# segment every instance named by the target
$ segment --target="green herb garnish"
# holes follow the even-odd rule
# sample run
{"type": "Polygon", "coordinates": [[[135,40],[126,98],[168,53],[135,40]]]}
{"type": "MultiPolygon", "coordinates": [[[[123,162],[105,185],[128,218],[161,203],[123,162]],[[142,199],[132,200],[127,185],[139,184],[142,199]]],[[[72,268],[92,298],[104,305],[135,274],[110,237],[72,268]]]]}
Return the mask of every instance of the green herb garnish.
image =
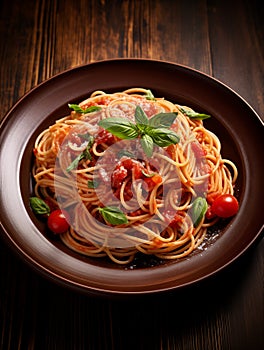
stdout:
{"type": "Polygon", "coordinates": [[[111,117],[104,119],[100,120],[98,124],[102,127],[107,130],[114,135],[120,138],[121,139],[134,139],[138,137],[138,131],[136,125],[133,124],[130,120],[126,118],[111,117]]]}
{"type": "Polygon", "coordinates": [[[84,134],[77,134],[79,137],[87,141],[90,141],[91,140],[91,136],[88,132],[84,134]]]}
{"type": "Polygon", "coordinates": [[[136,106],[135,113],[135,119],[138,125],[148,125],[149,123],[149,119],[143,110],[140,106],[136,106]]]}
{"type": "Polygon", "coordinates": [[[174,131],[169,129],[177,116],[177,113],[160,113],[149,119],[141,107],[137,106],[135,110],[135,118],[136,122],[134,125],[128,118],[107,118],[99,121],[99,125],[121,139],[132,139],[139,138],[143,149],[145,153],[148,157],[151,157],[155,144],[161,147],[166,147],[172,144],[175,144],[179,142],[179,136],[174,131]]]}
{"type": "Polygon", "coordinates": [[[142,135],[140,139],[140,142],[145,154],[149,157],[151,157],[153,153],[154,143],[153,138],[149,135],[146,133],[142,134],[142,135]]]}
{"type": "Polygon", "coordinates": [[[131,158],[136,159],[136,157],[134,153],[126,150],[124,149],[123,149],[119,151],[117,155],[118,158],[122,158],[124,156],[131,158]]]}
{"type": "Polygon", "coordinates": [[[148,135],[153,139],[154,143],[161,147],[166,147],[172,144],[174,144],[178,143],[180,139],[178,135],[172,130],[164,128],[155,128],[148,130],[148,135]]]}
{"type": "Polygon", "coordinates": [[[182,107],[180,109],[181,113],[185,114],[187,116],[192,119],[197,119],[201,120],[210,118],[211,116],[207,114],[195,112],[196,111],[191,111],[187,110],[182,107]]]}
{"type": "Polygon", "coordinates": [[[159,113],[155,115],[149,119],[149,125],[152,127],[159,128],[163,127],[164,128],[169,128],[173,123],[178,113],[176,112],[168,112],[166,113],[159,113]]]}
{"type": "Polygon", "coordinates": [[[68,172],[72,171],[72,170],[77,168],[79,163],[82,159],[92,160],[92,155],[91,157],[90,149],[92,146],[94,142],[94,137],[90,135],[88,143],[84,151],[77,156],[67,168],[66,171],[68,172]]]}
{"type": "Polygon", "coordinates": [[[102,107],[96,106],[91,106],[85,109],[82,109],[79,105],[75,104],[68,104],[69,108],[74,110],[74,111],[78,113],[85,114],[97,111],[102,109],[102,107]]]}
{"type": "Polygon", "coordinates": [[[156,100],[152,92],[150,91],[152,90],[147,90],[146,95],[145,96],[147,100],[151,100],[155,101],[156,100]]]}
{"type": "Polygon", "coordinates": [[[45,201],[40,198],[36,197],[32,197],[28,200],[30,200],[30,205],[33,211],[36,215],[46,215],[50,214],[50,208],[45,202],[45,201]]]}
{"type": "Polygon", "coordinates": [[[206,199],[201,197],[197,197],[194,201],[192,207],[191,214],[194,227],[197,227],[201,221],[205,214],[207,210],[208,206],[206,199]]]}
{"type": "Polygon", "coordinates": [[[88,188],[90,188],[94,189],[98,187],[100,183],[99,182],[99,181],[95,179],[93,180],[88,180],[87,183],[88,188]]]}
{"type": "Polygon", "coordinates": [[[99,208],[99,211],[103,217],[105,221],[113,225],[119,225],[128,223],[128,220],[126,216],[118,207],[110,206],[105,206],[107,207],[99,208]]]}

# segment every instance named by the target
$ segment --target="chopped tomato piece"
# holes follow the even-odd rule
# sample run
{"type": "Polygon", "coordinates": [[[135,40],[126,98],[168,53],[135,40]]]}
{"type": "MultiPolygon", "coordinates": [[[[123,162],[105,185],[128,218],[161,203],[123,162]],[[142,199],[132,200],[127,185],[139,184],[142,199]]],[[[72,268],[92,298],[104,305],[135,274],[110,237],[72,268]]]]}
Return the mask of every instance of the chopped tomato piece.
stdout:
{"type": "Polygon", "coordinates": [[[107,131],[108,130],[102,129],[98,134],[95,141],[99,145],[103,143],[108,144],[106,145],[111,145],[115,143],[116,139],[114,135],[107,131]]]}
{"type": "Polygon", "coordinates": [[[174,144],[170,145],[169,145],[166,150],[169,155],[171,159],[175,159],[175,157],[176,149],[174,144]]]}
{"type": "Polygon", "coordinates": [[[155,175],[151,177],[151,179],[154,184],[158,184],[162,183],[162,178],[159,174],[155,174],[155,175]]]}
{"type": "Polygon", "coordinates": [[[204,132],[201,130],[200,129],[197,133],[196,137],[198,141],[199,143],[200,141],[200,143],[204,140],[205,136],[204,132]]]}
{"type": "Polygon", "coordinates": [[[178,226],[182,224],[184,217],[184,213],[181,211],[175,211],[175,210],[171,208],[172,209],[167,209],[163,214],[166,222],[168,223],[170,227],[175,228],[180,227],[178,226]]]}
{"type": "Polygon", "coordinates": [[[127,176],[128,172],[126,168],[123,166],[119,166],[113,171],[111,181],[112,179],[112,187],[117,188],[121,186],[122,184],[122,183],[127,176]]]}
{"type": "Polygon", "coordinates": [[[145,190],[148,191],[152,191],[154,187],[158,184],[161,184],[162,182],[162,177],[158,174],[153,175],[155,176],[149,177],[144,178],[144,182],[146,185],[144,187],[145,190]]]}
{"type": "Polygon", "coordinates": [[[134,163],[132,171],[134,175],[134,179],[136,180],[142,178],[143,176],[142,170],[143,166],[138,162],[136,163],[134,163]]]}

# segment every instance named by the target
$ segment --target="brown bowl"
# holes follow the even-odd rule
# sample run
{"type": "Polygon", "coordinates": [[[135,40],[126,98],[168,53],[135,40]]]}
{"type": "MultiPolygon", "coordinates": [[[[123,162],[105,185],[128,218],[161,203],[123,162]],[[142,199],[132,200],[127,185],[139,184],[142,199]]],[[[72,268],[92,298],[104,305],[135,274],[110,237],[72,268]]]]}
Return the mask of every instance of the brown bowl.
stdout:
{"type": "Polygon", "coordinates": [[[253,244],[263,229],[263,216],[261,187],[262,183],[263,153],[263,123],[256,113],[239,95],[217,80],[190,68],[166,62],[138,59],[117,59],[94,63],[69,70],[57,75],[41,84],[29,92],[11,109],[2,122],[1,129],[0,173],[1,177],[0,212],[2,235],[14,250],[28,263],[49,278],[64,285],[89,293],[104,295],[130,295],[151,293],[174,289],[189,285],[216,273],[234,261],[253,244]],[[51,239],[46,232],[45,225],[32,214],[29,205],[29,198],[32,193],[30,172],[34,139],[39,132],[59,118],[68,113],[67,103],[78,103],[88,97],[90,93],[96,90],[111,92],[121,91],[130,87],[144,87],[152,90],[155,95],[212,115],[206,122],[207,127],[218,135],[222,144],[222,152],[225,157],[234,161],[238,167],[239,173],[237,192],[240,203],[239,213],[221,227],[208,238],[202,249],[198,249],[187,258],[178,261],[164,262],[153,259],[139,259],[127,267],[117,266],[108,261],[83,257],[69,250],[58,240],[51,239]]]}

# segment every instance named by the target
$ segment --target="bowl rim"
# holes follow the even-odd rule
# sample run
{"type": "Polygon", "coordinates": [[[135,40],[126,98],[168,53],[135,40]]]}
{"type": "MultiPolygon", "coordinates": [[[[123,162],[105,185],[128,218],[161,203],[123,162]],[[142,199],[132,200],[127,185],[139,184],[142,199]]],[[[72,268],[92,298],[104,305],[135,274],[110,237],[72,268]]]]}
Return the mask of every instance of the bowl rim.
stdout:
{"type": "MultiPolygon", "coordinates": [[[[40,272],[51,279],[68,286],[91,293],[100,294],[142,294],[160,292],[175,289],[192,284],[215,274],[230,264],[245,252],[256,240],[263,230],[263,224],[259,228],[252,238],[246,243],[244,243],[243,248],[233,256],[231,256],[221,265],[212,270],[208,270],[206,274],[200,274],[199,268],[196,272],[197,276],[191,280],[188,279],[181,283],[173,283],[170,278],[160,280],[164,273],[169,274],[175,272],[174,265],[170,264],[156,267],[147,273],[139,273],[139,270],[126,270],[126,274],[129,275],[130,281],[134,283],[142,283],[142,287],[138,284],[136,288],[132,286],[126,285],[118,286],[117,281],[129,284],[127,278],[123,278],[124,270],[115,270],[116,272],[111,275],[114,281],[112,286],[105,286],[101,284],[96,280],[91,285],[84,275],[79,276],[76,280],[72,274],[74,270],[67,273],[61,270],[61,266],[54,271],[49,263],[43,264],[43,258],[39,262],[33,251],[36,247],[33,243],[29,250],[25,250],[25,243],[23,239],[29,238],[26,235],[21,241],[17,241],[17,236],[12,235],[11,227],[14,223],[17,229],[19,224],[12,219],[5,218],[0,210],[0,225],[4,234],[2,235],[9,244],[23,259],[40,272]],[[154,276],[156,279],[156,285],[152,284],[154,276]],[[160,270],[167,270],[164,272],[160,270]]],[[[173,69],[190,74],[196,79],[211,82],[215,86],[229,94],[245,108],[251,111],[252,116],[254,116],[255,123],[264,125],[262,120],[252,107],[237,93],[219,80],[207,74],[187,66],[167,61],[148,59],[133,59],[129,58],[123,59],[115,59],[103,60],[81,65],[56,74],[42,82],[22,96],[7,113],[1,121],[0,126],[0,136],[4,142],[4,146],[7,147],[6,134],[9,135],[8,126],[13,123],[14,116],[17,118],[18,113],[23,112],[23,105],[28,103],[30,106],[30,99],[33,95],[46,90],[55,82],[66,79],[70,75],[79,74],[83,71],[90,71],[105,66],[123,64],[145,66],[148,64],[152,65],[163,66],[165,70],[173,69]]],[[[50,251],[55,254],[59,253],[57,248],[46,242],[43,236],[32,222],[29,229],[38,237],[38,241],[45,245],[45,249],[50,251]]],[[[93,265],[90,273],[99,274],[101,279],[104,277],[110,282],[104,267],[93,265]]],[[[247,151],[240,142],[239,147],[244,158],[244,171],[247,176],[250,172],[250,167],[247,162],[247,151]]],[[[20,184],[20,165],[23,158],[25,149],[21,149],[17,159],[20,163],[16,167],[17,173],[14,180],[17,184],[20,184]]],[[[244,196],[249,196],[250,180],[248,176],[246,183],[244,196]]],[[[213,259],[214,249],[203,254],[208,259],[213,259]]],[[[68,264],[70,260],[76,270],[80,262],[75,266],[73,258],[67,256],[65,261],[68,264]]],[[[21,201],[17,208],[28,215],[21,201]]],[[[220,241],[214,242],[215,250],[221,249],[220,241]]],[[[3,205],[4,198],[2,195],[0,203],[6,213],[7,206],[3,205]]],[[[232,231],[235,224],[239,219],[239,215],[231,225],[230,230],[232,231]]],[[[201,259],[200,255],[191,257],[194,261],[201,259]]],[[[184,261],[182,265],[184,269],[189,261],[184,261]]],[[[18,122],[14,125],[18,129],[18,122]]],[[[6,178],[2,183],[6,185],[6,178]]],[[[4,168],[0,168],[2,174],[4,168]]],[[[223,126],[228,128],[228,124],[223,126]]],[[[11,200],[9,195],[8,202],[11,200]]],[[[45,254],[51,254],[45,251],[45,254]]]]}

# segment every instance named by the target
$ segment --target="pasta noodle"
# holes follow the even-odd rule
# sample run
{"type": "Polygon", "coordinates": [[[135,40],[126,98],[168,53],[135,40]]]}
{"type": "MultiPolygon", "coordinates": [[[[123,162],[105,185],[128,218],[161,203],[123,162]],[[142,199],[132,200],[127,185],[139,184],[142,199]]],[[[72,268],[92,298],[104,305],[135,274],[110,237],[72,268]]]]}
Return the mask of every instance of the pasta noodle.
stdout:
{"type": "MultiPolygon", "coordinates": [[[[35,182],[34,192],[37,197],[45,199],[51,208],[62,208],[68,211],[71,217],[69,230],[59,236],[65,245],[78,253],[92,257],[108,257],[117,264],[129,264],[138,252],[147,255],[154,255],[161,259],[179,259],[192,253],[203,241],[206,236],[207,229],[218,221],[218,217],[209,217],[199,210],[202,202],[207,210],[214,196],[222,194],[233,194],[238,173],[235,164],[230,160],[221,158],[221,143],[216,135],[204,127],[202,118],[192,118],[193,109],[175,104],[163,98],[154,97],[149,90],[141,88],[132,88],[122,92],[112,93],[96,91],[76,108],[68,115],[58,120],[38,136],[35,142],[33,174],[35,182]],[[145,147],[142,140],[143,136],[122,139],[101,126],[102,121],[111,118],[123,119],[135,125],[135,113],[137,106],[149,120],[155,115],[175,114],[175,120],[166,128],[179,136],[179,142],[173,142],[163,147],[146,138],[145,147]],[[198,208],[199,220],[195,222],[195,204],[198,208]],[[117,220],[121,217],[121,222],[108,220],[107,215],[117,220]],[[151,142],[151,156],[146,153],[151,142]],[[198,203],[194,204],[196,199],[205,200],[198,203]]],[[[137,130],[154,130],[140,125],[137,130]]],[[[157,124],[154,129],[159,131],[157,124]]]]}

